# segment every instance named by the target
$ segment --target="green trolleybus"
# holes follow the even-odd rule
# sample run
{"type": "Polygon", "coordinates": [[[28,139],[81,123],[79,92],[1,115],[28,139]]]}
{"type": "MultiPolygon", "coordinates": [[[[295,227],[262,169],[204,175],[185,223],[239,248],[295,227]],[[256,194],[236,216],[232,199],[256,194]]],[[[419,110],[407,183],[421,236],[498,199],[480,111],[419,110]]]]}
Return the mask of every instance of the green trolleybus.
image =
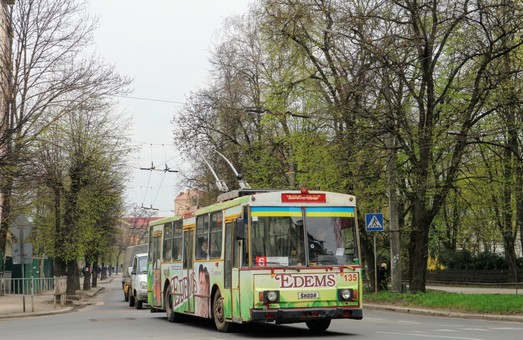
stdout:
{"type": "Polygon", "coordinates": [[[148,299],[152,311],[165,311],[168,320],[174,322],[184,314],[213,319],[218,330],[225,333],[234,323],[271,322],[278,324],[305,322],[310,330],[323,331],[328,328],[332,319],[362,319],[362,280],[358,229],[356,223],[356,199],[352,195],[319,191],[282,191],[242,189],[221,195],[216,204],[198,209],[190,214],[165,218],[151,222],[149,226],[148,299]]]}

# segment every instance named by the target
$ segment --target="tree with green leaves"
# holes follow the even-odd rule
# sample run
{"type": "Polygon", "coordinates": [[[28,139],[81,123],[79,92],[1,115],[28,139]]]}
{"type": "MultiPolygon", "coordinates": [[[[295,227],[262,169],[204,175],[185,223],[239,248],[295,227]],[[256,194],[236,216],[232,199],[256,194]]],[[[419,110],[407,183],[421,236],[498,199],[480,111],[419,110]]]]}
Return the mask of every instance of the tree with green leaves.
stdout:
{"type": "MultiPolygon", "coordinates": [[[[128,170],[126,158],[131,151],[126,134],[126,121],[119,117],[114,117],[107,112],[107,107],[97,101],[81,110],[71,112],[39,137],[39,144],[35,151],[35,165],[42,175],[38,184],[41,188],[39,193],[44,196],[39,200],[41,208],[39,218],[42,229],[38,233],[43,236],[44,246],[55,259],[55,275],[66,273],[68,280],[68,293],[73,294],[79,288],[78,260],[83,259],[86,266],[97,267],[101,259],[108,258],[124,213],[123,197],[128,170]]],[[[95,276],[92,285],[96,286],[95,276]]]]}
{"type": "Polygon", "coordinates": [[[213,149],[217,150],[225,155],[249,181],[253,185],[264,187],[289,186],[291,168],[286,146],[286,113],[270,111],[266,104],[266,79],[267,69],[274,70],[266,55],[262,54],[262,50],[256,16],[249,16],[244,23],[240,18],[230,20],[225,41],[217,46],[211,61],[214,67],[208,88],[193,94],[187,104],[183,115],[176,120],[175,141],[184,150],[193,155],[201,179],[209,178],[208,183],[214,183],[214,177],[209,175],[204,159],[208,161],[217,173],[233,188],[238,185],[233,173],[226,163],[213,149]],[[267,172],[261,171],[255,172],[250,169],[271,169],[267,172]]]}
{"type": "MultiPolygon", "coordinates": [[[[521,184],[521,152],[511,132],[515,130],[517,95],[502,97],[499,92],[518,83],[520,68],[517,58],[522,42],[518,35],[523,28],[523,14],[518,4],[504,1],[470,3],[466,1],[420,3],[416,1],[330,1],[266,0],[251,11],[256,17],[254,24],[226,44],[222,43],[213,84],[193,98],[177,128],[176,140],[187,146],[197,145],[203,152],[211,149],[228,150],[259,184],[270,178],[273,184],[299,185],[302,181],[315,183],[318,187],[353,193],[358,196],[360,211],[387,210],[387,186],[394,186],[404,248],[408,249],[408,274],[410,291],[425,291],[429,239],[435,224],[446,218],[448,225],[459,223],[459,216],[444,215],[455,198],[454,211],[465,205],[461,196],[466,177],[484,174],[477,149],[478,139],[489,125],[501,117],[509,121],[504,138],[514,141],[504,147],[512,151],[503,158],[504,175],[511,178],[504,189],[521,184]],[[292,181],[282,181],[286,172],[293,173],[292,181]],[[395,179],[386,183],[386,168],[389,174],[395,179]],[[513,58],[514,62],[503,63],[507,57],[513,58]],[[238,125],[255,129],[236,129],[238,125]],[[317,169],[325,169],[327,177],[317,169]]],[[[522,202],[517,188],[513,195],[505,191],[501,210],[505,226],[514,226],[507,216],[522,202]]],[[[481,237],[481,229],[461,228],[469,234],[460,236],[463,244],[473,237],[481,237]]],[[[515,228],[504,236],[510,253],[515,228]]],[[[458,235],[449,233],[451,247],[455,247],[460,231],[454,228],[458,235]]]]}
{"type": "MultiPolygon", "coordinates": [[[[521,41],[506,43],[505,39],[522,29],[523,17],[515,4],[503,3],[471,3],[458,1],[451,4],[436,2],[421,4],[414,1],[395,1],[377,4],[363,16],[371,20],[378,20],[383,28],[379,34],[368,35],[360,31],[355,34],[365,48],[371,50],[382,65],[401,82],[407,106],[390,112],[392,120],[396,123],[391,132],[398,143],[399,152],[406,156],[405,166],[411,170],[406,179],[408,186],[403,194],[407,197],[411,211],[410,218],[411,222],[409,248],[409,285],[411,292],[424,291],[430,230],[461,170],[471,146],[470,141],[475,133],[481,132],[481,122],[495,111],[489,110],[486,104],[492,97],[500,79],[493,80],[491,76],[502,58],[521,45],[521,41]],[[503,20],[505,11],[513,13],[510,23],[503,20]]],[[[391,91],[398,91],[398,83],[391,82],[391,91]]]]}

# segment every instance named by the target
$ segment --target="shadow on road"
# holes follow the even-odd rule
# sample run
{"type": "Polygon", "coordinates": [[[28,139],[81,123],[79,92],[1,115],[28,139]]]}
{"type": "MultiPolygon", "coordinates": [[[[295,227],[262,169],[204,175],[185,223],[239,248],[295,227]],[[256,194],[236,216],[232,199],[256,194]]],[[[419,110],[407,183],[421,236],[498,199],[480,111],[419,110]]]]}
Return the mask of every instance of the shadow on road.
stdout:
{"type": "MultiPolygon", "coordinates": [[[[227,333],[232,338],[264,339],[289,338],[287,339],[303,338],[311,338],[320,336],[327,338],[339,338],[354,335],[350,333],[344,333],[326,330],[328,331],[318,333],[312,332],[305,328],[289,325],[276,325],[272,323],[250,323],[248,324],[236,324],[233,326],[233,330],[227,333]]],[[[218,332],[215,327],[213,320],[203,319],[202,318],[183,315],[178,323],[188,327],[193,327],[196,329],[204,329],[217,332],[217,334],[223,334],[218,332]]],[[[168,322],[163,314],[159,314],[152,319],[159,322],[168,322]]]]}

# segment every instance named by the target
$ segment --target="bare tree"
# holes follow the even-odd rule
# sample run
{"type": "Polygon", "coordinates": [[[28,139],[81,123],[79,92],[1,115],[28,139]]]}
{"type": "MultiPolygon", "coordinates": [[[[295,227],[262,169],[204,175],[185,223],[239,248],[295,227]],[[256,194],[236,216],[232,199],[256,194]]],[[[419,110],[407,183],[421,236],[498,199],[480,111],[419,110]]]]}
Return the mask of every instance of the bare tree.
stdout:
{"type": "Polygon", "coordinates": [[[82,107],[87,100],[121,92],[128,83],[127,79],[122,79],[113,69],[94,57],[85,56],[85,51],[91,41],[96,21],[87,15],[86,8],[87,2],[83,0],[41,0],[37,1],[19,0],[14,5],[4,9],[10,25],[11,45],[1,46],[0,54],[6,67],[1,69],[1,78],[5,80],[1,85],[2,96],[7,105],[5,115],[1,147],[4,153],[0,165],[0,171],[2,175],[1,187],[3,198],[3,214],[0,229],[0,250],[5,250],[7,232],[11,219],[16,213],[12,204],[12,196],[16,180],[21,176],[26,155],[25,151],[39,134],[67,113],[82,107]]]}

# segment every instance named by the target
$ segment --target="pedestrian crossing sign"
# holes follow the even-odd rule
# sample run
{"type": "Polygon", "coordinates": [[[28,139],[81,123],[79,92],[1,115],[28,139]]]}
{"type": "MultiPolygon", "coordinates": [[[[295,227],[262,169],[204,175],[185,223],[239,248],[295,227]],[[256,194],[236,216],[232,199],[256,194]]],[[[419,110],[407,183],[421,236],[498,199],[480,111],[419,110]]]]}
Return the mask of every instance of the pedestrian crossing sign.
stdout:
{"type": "Polygon", "coordinates": [[[384,231],[383,216],[383,214],[379,213],[372,213],[368,214],[365,214],[366,226],[366,231],[384,231]]]}

